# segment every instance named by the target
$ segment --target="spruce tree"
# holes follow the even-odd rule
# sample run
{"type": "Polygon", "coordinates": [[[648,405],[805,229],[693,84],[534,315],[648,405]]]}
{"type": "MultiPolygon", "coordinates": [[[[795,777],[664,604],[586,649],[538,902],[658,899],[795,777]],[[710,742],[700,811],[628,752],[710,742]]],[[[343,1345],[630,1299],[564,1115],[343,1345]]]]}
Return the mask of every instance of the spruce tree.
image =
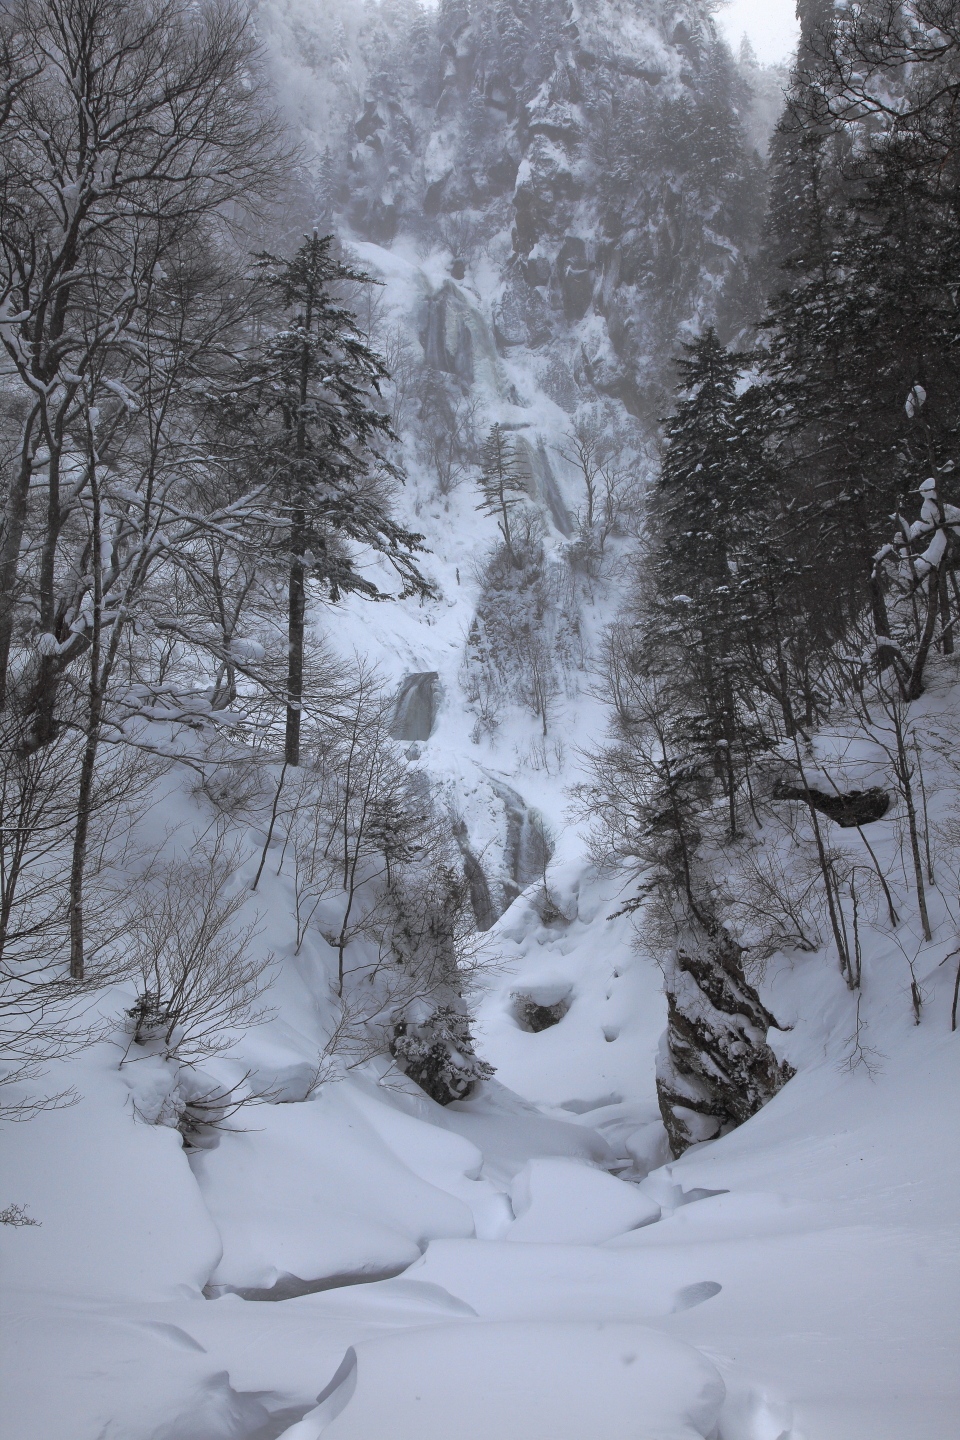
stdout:
{"type": "Polygon", "coordinates": [[[729,565],[750,479],[739,444],[737,381],[745,356],[724,350],[712,326],[693,344],[685,344],[686,357],[678,360],[680,398],[674,416],[665,423],[667,444],[655,501],[660,539],[659,560],[663,591],[697,592],[699,596],[715,595],[718,586],[729,586],[729,565]]]}
{"type": "Polygon", "coordinates": [[[288,662],[286,692],[285,762],[299,764],[307,579],[319,581],[334,602],[345,591],[380,599],[378,587],[362,573],[349,542],[378,551],[398,573],[404,595],[429,591],[414,558],[423,537],[401,527],[391,516],[383,481],[400,477],[383,450],[392,433],[379,388],[388,375],[380,357],[367,345],[354,314],[337,300],[335,288],[345,282],[369,285],[371,277],[346,265],[333,252],[333,237],[312,234],[289,261],[263,253],[257,262],[269,292],[277,298],[288,322],[268,339],[237,395],[241,418],[255,422],[254,437],[271,520],[281,539],[287,567],[288,662]]]}
{"type": "Polygon", "coordinates": [[[711,327],[695,343],[685,346],[686,357],[679,361],[681,399],[666,426],[667,443],[653,505],[654,559],[658,625],[668,645],[679,645],[681,656],[671,663],[680,663],[695,681],[693,692],[699,699],[687,719],[689,742],[708,756],[722,778],[729,802],[731,834],[736,834],[734,755],[741,740],[736,689],[736,661],[742,617],[736,602],[739,566],[758,525],[758,509],[766,470],[753,407],[744,404],[737,393],[740,371],[746,356],[725,350],[711,327]]]}
{"type": "Polygon", "coordinates": [[[496,517],[511,564],[516,566],[518,562],[513,545],[510,524],[510,513],[526,493],[526,471],[517,453],[516,446],[498,423],[494,423],[484,443],[481,454],[481,473],[477,480],[483,497],[475,509],[496,517]]]}

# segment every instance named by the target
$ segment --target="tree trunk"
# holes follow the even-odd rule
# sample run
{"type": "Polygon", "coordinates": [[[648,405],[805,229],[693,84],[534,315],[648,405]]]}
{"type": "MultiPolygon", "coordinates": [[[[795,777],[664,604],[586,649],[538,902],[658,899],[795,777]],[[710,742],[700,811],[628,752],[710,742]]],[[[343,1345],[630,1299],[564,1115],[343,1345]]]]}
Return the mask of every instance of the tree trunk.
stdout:
{"type": "MultiPolygon", "coordinates": [[[[310,364],[310,347],[306,340],[301,344],[298,407],[295,435],[296,498],[291,519],[290,549],[291,555],[288,591],[288,660],[284,764],[293,767],[299,767],[303,686],[305,616],[305,567],[303,558],[305,550],[306,512],[304,503],[302,466],[307,450],[306,406],[309,392],[310,364]]],[[[309,335],[312,327],[314,293],[312,289],[307,293],[304,321],[304,334],[309,335]]]]}
{"type": "Polygon", "coordinates": [[[907,684],[904,698],[908,701],[917,700],[923,693],[923,675],[926,662],[934,636],[939,608],[939,574],[931,572],[927,581],[927,612],[907,684]]]}
{"type": "Polygon", "coordinates": [[[298,510],[299,524],[295,516],[288,593],[288,659],[284,764],[296,768],[300,761],[301,718],[303,687],[305,612],[305,570],[302,558],[302,512],[298,510]]]}
{"type": "Polygon", "coordinates": [[[952,631],[946,569],[947,563],[946,553],[938,576],[938,595],[943,651],[944,655],[952,655],[954,651],[954,640],[952,631]]]}
{"type": "Polygon", "coordinates": [[[5,709],[7,696],[9,657],[15,618],[15,593],[23,534],[26,522],[29,490],[35,451],[35,438],[40,405],[35,406],[25,425],[18,473],[10,484],[0,540],[0,710],[5,709]]]}
{"type": "Polygon", "coordinates": [[[81,764],[70,878],[69,910],[70,952],[69,972],[72,979],[83,980],[85,970],[85,949],[83,895],[94,776],[103,709],[103,690],[100,663],[102,629],[103,587],[99,489],[96,478],[92,435],[88,434],[91,455],[90,474],[92,509],[91,557],[94,595],[88,694],[89,698],[85,746],[81,764]]]}

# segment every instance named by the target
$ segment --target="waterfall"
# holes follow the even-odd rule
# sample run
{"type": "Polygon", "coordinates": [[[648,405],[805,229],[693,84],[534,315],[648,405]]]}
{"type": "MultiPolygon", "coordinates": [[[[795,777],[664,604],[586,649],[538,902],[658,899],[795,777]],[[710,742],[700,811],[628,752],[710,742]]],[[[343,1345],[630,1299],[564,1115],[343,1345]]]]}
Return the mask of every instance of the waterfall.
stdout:
{"type": "Polygon", "coordinates": [[[437,671],[411,674],[404,679],[396,698],[390,732],[393,738],[404,741],[426,741],[434,730],[441,692],[437,671]]]}

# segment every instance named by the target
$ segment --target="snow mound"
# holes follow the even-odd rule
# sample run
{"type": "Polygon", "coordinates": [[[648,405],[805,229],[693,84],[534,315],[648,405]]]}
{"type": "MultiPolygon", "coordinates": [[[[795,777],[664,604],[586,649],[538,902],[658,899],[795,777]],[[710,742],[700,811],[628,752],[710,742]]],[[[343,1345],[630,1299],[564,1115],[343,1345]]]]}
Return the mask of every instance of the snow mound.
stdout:
{"type": "Polygon", "coordinates": [[[565,1122],[543,1114],[536,1106],[525,1101],[495,1080],[482,1082],[468,1101],[455,1102],[439,1111],[437,1122],[467,1138],[484,1153],[484,1176],[506,1185],[532,1157],[563,1156],[606,1166],[615,1160],[614,1153],[603,1137],[590,1127],[565,1122]]]}
{"type": "Polygon", "coordinates": [[[657,1245],[657,1224],[633,1233],[645,1235],[651,1243],[627,1249],[542,1243],[434,1241],[407,1274],[410,1280],[429,1282],[466,1303],[485,1321],[546,1320],[647,1322],[702,1305],[724,1289],[705,1268],[708,1258],[715,1265],[716,1257],[694,1245],[689,1247],[657,1245]]]}
{"type": "Polygon", "coordinates": [[[166,1300],[199,1293],[219,1254],[219,1238],[190,1173],[179,1135],[167,1127],[139,1123],[130,1109],[128,1087],[116,1067],[116,1051],[103,1044],[72,1063],[69,1073],[82,1097],[74,1107],[44,1112],[28,1124],[6,1127],[3,1137],[5,1179],[40,1224],[21,1230],[0,1226],[0,1267],[8,1290],[68,1293],[103,1300],[166,1300]]]}
{"type": "Polygon", "coordinates": [[[595,1244],[660,1219],[660,1207],[635,1187],[591,1167],[561,1158],[541,1158],[529,1161],[512,1182],[510,1196],[516,1218],[503,1237],[508,1240],[576,1244],[595,1244]]]}
{"type": "MultiPolygon", "coordinates": [[[[271,1289],[278,1281],[359,1278],[398,1272],[419,1257],[423,1245],[433,1237],[466,1237],[474,1235],[474,1216],[466,1203],[418,1176],[381,1137],[352,1096],[349,1082],[327,1086],[315,1100],[299,1104],[260,1107],[248,1131],[224,1134],[217,1149],[195,1156],[193,1163],[203,1196],[223,1240],[223,1256],[210,1284],[237,1289],[271,1289]]],[[[449,1166],[451,1177],[462,1171],[464,1146],[456,1145],[449,1166]]]]}
{"type": "Polygon", "coordinates": [[[326,1440],[367,1440],[386,1434],[393,1440],[423,1440],[424,1436],[456,1434],[459,1440],[518,1440],[549,1436],[551,1440],[701,1440],[715,1433],[726,1389],[714,1365],[696,1350],[665,1335],[634,1325],[543,1322],[536,1324],[460,1324],[422,1329],[357,1346],[356,1391],[339,1415],[322,1432],[326,1440]]]}

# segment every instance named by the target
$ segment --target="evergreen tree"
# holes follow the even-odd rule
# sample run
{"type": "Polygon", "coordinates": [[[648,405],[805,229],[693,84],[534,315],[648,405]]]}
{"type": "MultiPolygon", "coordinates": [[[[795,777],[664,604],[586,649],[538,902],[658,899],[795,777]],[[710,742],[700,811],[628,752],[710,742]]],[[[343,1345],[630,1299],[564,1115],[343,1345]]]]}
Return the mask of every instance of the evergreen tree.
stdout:
{"type": "Polygon", "coordinates": [[[404,530],[391,516],[384,481],[400,477],[383,452],[383,442],[392,437],[388,418],[379,401],[381,384],[388,374],[379,356],[366,343],[353,313],[337,301],[335,287],[345,281],[369,285],[370,277],[349,267],[334,255],[332,237],[312,234],[289,262],[264,253],[258,265],[267,287],[289,317],[287,324],[268,339],[239,393],[241,417],[259,421],[254,441],[276,531],[282,535],[288,570],[288,665],[286,691],[285,762],[299,764],[303,671],[306,583],[309,576],[323,585],[332,600],[349,591],[380,599],[376,585],[363,574],[348,541],[382,554],[400,577],[404,595],[429,591],[414,561],[423,536],[404,530]]]}
{"type": "Polygon", "coordinates": [[[515,85],[522,85],[524,77],[524,61],[530,48],[529,39],[521,19],[514,7],[506,0],[500,0],[496,7],[494,22],[498,38],[500,59],[507,76],[515,85]]]}
{"type": "Polygon", "coordinates": [[[749,496],[752,474],[743,452],[737,384],[746,356],[725,350],[711,326],[695,343],[683,345],[687,356],[678,361],[681,398],[665,430],[667,444],[655,501],[660,539],[659,560],[665,594],[671,589],[714,596],[718,586],[729,586],[730,565],[743,512],[749,496]]]}
{"type": "Polygon", "coordinates": [[[454,43],[470,23],[471,17],[471,7],[468,0],[440,0],[437,13],[438,17],[438,29],[442,42],[448,44],[454,43]]]}
{"type": "Polygon", "coordinates": [[[478,482],[483,497],[475,509],[496,517],[511,564],[516,565],[517,560],[513,545],[510,524],[510,513],[526,493],[527,472],[517,454],[516,446],[498,423],[494,423],[481,451],[481,471],[478,482]]]}
{"type": "Polygon", "coordinates": [[[655,580],[658,592],[656,625],[668,647],[680,644],[683,666],[695,679],[694,692],[700,703],[688,716],[689,742],[708,754],[722,776],[730,805],[730,833],[736,834],[734,755],[742,742],[738,717],[736,662],[744,615],[736,603],[739,568],[760,523],[759,502],[765,476],[765,462],[754,407],[742,401],[736,391],[744,355],[724,350],[711,327],[695,343],[685,346],[687,357],[679,361],[681,398],[666,428],[667,444],[653,506],[655,580]]]}
{"type": "MultiPolygon", "coordinates": [[[[812,579],[804,601],[809,632],[827,629],[835,639],[866,611],[881,642],[891,635],[876,558],[906,492],[953,461],[960,422],[957,315],[949,276],[956,274],[960,188],[953,158],[958,146],[950,57],[929,55],[909,73],[902,66],[912,43],[903,27],[911,7],[894,7],[884,2],[831,24],[822,7],[809,7],[793,89],[775,144],[772,219],[782,276],[763,324],[770,334],[765,368],[775,394],[778,466],[791,498],[791,527],[812,579]],[[849,62],[870,56],[869,70],[851,83],[849,62]],[[925,404],[905,407],[915,385],[922,386],[925,404]]],[[[896,650],[881,643],[877,651],[882,664],[896,663],[896,650]]]]}

